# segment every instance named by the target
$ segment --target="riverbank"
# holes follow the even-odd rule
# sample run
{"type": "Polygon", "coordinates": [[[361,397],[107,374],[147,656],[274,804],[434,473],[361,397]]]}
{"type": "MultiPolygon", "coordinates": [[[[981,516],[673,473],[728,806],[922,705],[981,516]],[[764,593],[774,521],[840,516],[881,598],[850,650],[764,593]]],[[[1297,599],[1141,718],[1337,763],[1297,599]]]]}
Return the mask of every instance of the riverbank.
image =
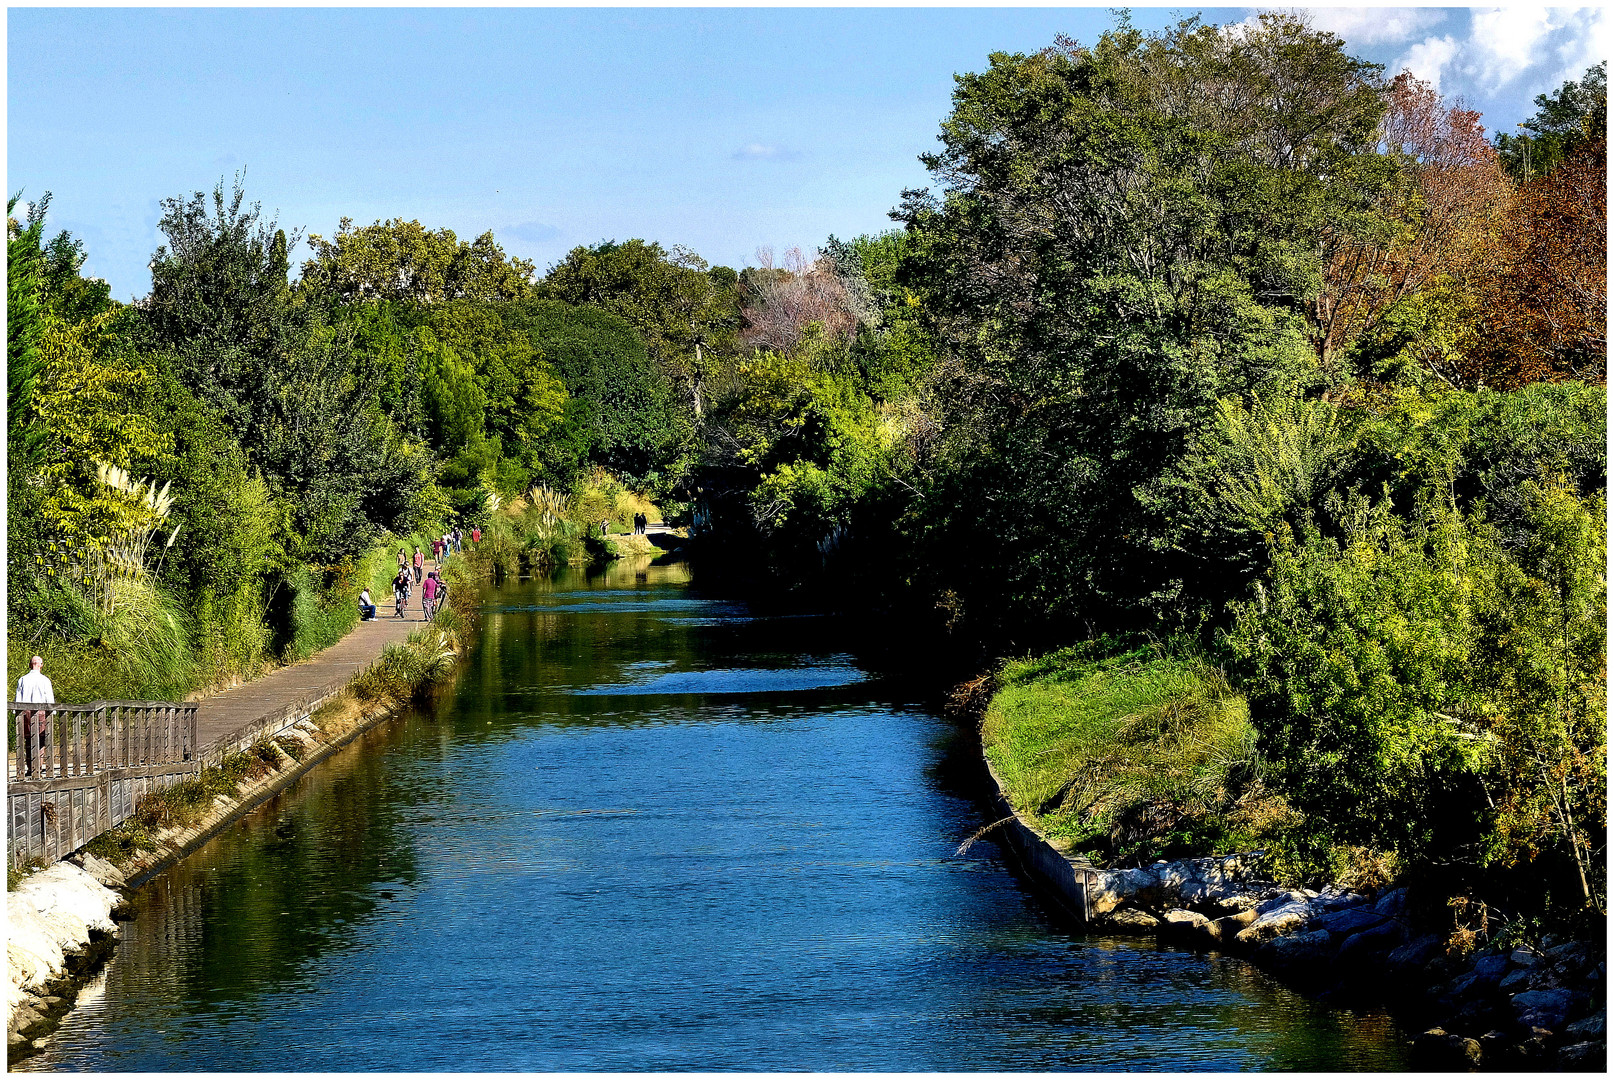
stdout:
{"type": "MultiPolygon", "coordinates": [[[[271,687],[272,678],[235,688],[213,718],[230,729],[205,741],[216,750],[217,763],[203,768],[199,775],[142,799],[133,818],[93,839],[64,860],[26,876],[7,896],[10,924],[38,928],[37,939],[25,952],[9,951],[8,1062],[32,1057],[70,1009],[78,990],[109,959],[119,933],[112,916],[128,893],[186,856],[364,732],[390,718],[403,705],[450,672],[472,622],[474,568],[458,558],[441,571],[452,584],[449,603],[432,623],[418,622],[402,642],[389,633],[368,665],[358,666],[349,640],[291,670],[271,687]],[[86,878],[103,891],[87,887],[86,878]]],[[[394,630],[408,623],[363,623],[355,633],[394,630]]]]}
{"type": "MultiPolygon", "coordinates": [[[[1179,844],[1192,830],[1148,828],[1150,817],[1135,808],[1166,805],[1173,777],[1156,775],[1148,786],[1128,782],[1127,771],[1182,759],[1181,746],[1126,750],[1127,737],[1145,729],[1160,744],[1159,716],[1174,711],[1176,739],[1203,748],[1216,745],[1201,729],[1237,730],[1238,708],[1185,708],[1184,703],[1215,703],[1222,695],[1205,693],[1209,674],[1156,657],[1094,664],[1070,655],[1019,664],[960,688],[954,701],[979,726],[983,766],[993,790],[994,821],[988,830],[1012,852],[1026,873],[1080,923],[1099,932],[1154,935],[1164,944],[1243,957],[1305,993],[1343,1005],[1382,1004],[1419,1035],[1410,1043],[1416,1064],[1431,1069],[1602,1070],[1606,1061],[1606,951],[1603,941],[1465,935],[1445,906],[1393,881],[1356,888],[1332,884],[1313,890],[1280,884],[1264,851],[1244,851],[1217,857],[1153,859],[1126,868],[1103,868],[1081,853],[1161,841],[1179,844]],[[1108,739],[1108,756],[1095,748],[1108,739]]],[[[1223,753],[1218,766],[1223,777],[1238,759],[1223,753]]]]}

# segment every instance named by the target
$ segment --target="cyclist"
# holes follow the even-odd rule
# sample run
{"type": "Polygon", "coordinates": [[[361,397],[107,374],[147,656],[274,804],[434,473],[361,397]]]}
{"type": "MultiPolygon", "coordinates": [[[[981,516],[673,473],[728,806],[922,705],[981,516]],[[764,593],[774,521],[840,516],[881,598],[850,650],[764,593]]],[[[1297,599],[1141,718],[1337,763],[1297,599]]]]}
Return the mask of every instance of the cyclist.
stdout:
{"type": "Polygon", "coordinates": [[[398,618],[403,618],[407,605],[411,583],[408,569],[401,566],[399,572],[392,582],[395,599],[395,611],[398,618]]]}

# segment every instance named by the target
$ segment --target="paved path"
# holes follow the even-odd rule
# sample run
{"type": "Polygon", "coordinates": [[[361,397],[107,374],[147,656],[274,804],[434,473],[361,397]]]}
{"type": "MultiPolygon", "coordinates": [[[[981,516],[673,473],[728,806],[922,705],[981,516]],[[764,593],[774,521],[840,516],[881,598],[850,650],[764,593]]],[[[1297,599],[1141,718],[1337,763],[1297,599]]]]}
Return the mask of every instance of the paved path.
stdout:
{"type": "MultiPolygon", "coordinates": [[[[307,659],[228,690],[198,700],[198,746],[205,748],[292,706],[328,696],[377,660],[388,643],[401,642],[424,622],[419,585],[414,587],[403,619],[396,618],[390,595],[378,598],[377,620],[360,622],[341,641],[307,659]]],[[[437,566],[428,561],[427,571],[437,566]]]]}

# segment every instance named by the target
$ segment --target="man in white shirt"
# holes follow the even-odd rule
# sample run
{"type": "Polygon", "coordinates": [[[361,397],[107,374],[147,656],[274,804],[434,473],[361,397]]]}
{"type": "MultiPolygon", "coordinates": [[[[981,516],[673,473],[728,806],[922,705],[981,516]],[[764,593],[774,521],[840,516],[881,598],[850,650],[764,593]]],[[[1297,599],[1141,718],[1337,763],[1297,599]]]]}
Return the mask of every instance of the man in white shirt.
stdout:
{"type": "Polygon", "coordinates": [[[31,658],[30,670],[18,680],[14,701],[28,703],[54,703],[54,690],[51,682],[42,672],[42,658],[36,655],[31,658]]]}
{"type": "MultiPolygon", "coordinates": [[[[51,682],[42,672],[42,658],[36,655],[31,658],[30,670],[18,679],[14,698],[17,702],[35,704],[54,704],[54,690],[51,682]]],[[[36,771],[38,747],[43,745],[46,736],[45,727],[46,715],[43,709],[25,713],[24,728],[24,755],[29,773],[36,771]]]]}

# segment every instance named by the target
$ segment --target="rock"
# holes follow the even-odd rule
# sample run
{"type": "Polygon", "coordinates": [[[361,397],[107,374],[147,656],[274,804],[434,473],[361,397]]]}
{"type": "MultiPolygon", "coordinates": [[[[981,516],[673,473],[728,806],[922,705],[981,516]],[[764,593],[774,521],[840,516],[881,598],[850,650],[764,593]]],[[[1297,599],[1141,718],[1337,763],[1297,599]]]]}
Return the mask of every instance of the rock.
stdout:
{"type": "Polygon", "coordinates": [[[1478,958],[1473,968],[1474,973],[1480,981],[1490,985],[1498,984],[1508,968],[1509,962],[1507,957],[1499,955],[1489,955],[1478,958]]]}
{"type": "Polygon", "coordinates": [[[114,865],[87,852],[81,852],[73,861],[100,884],[108,888],[115,889],[124,888],[127,884],[124,874],[114,865]]]}
{"type": "Polygon", "coordinates": [[[1260,914],[1249,926],[1237,933],[1236,940],[1242,945],[1252,947],[1299,930],[1309,921],[1309,907],[1302,901],[1271,909],[1264,914],[1260,914]]]}
{"type": "Polygon", "coordinates": [[[1528,969],[1520,969],[1511,972],[1502,979],[1499,985],[1500,990],[1506,994],[1511,995],[1528,990],[1534,973],[1528,969]]]}
{"type": "Polygon", "coordinates": [[[1262,946],[1259,954],[1260,958],[1277,967],[1290,969],[1304,965],[1313,965],[1326,960],[1332,952],[1332,938],[1325,929],[1310,932],[1274,938],[1262,946]]]}
{"type": "Polygon", "coordinates": [[[1313,928],[1326,930],[1338,937],[1345,937],[1384,923],[1387,917],[1365,908],[1358,907],[1345,909],[1316,919],[1311,924],[1313,928]]]}
{"type": "Polygon", "coordinates": [[[1441,953],[1443,941],[1441,935],[1429,933],[1391,951],[1386,962],[1394,969],[1421,969],[1432,959],[1441,953]]]}
{"type": "Polygon", "coordinates": [[[1332,912],[1362,905],[1367,902],[1367,896],[1334,884],[1328,884],[1316,897],[1313,906],[1325,912],[1332,912]]]}
{"type": "Polygon", "coordinates": [[[1160,883],[1158,877],[1148,869],[1137,868],[1111,871],[1101,871],[1096,874],[1089,896],[1090,910],[1095,914],[1105,914],[1130,901],[1134,902],[1141,901],[1146,895],[1159,891],[1160,883]]]}
{"type": "Polygon", "coordinates": [[[14,1030],[8,1032],[8,1050],[13,1049],[27,1042],[25,1038],[16,1031],[14,1030]]]}
{"type": "Polygon", "coordinates": [[[1303,894],[1288,890],[1280,890],[1275,895],[1259,904],[1256,908],[1258,917],[1266,915],[1271,912],[1290,905],[1307,906],[1307,899],[1303,894]]]}
{"type": "Polygon", "coordinates": [[[1606,1072],[1606,1043],[1599,1040],[1582,1042],[1564,1046],[1559,1049],[1556,1056],[1558,1066],[1563,1070],[1601,1072],[1606,1072]]]}
{"type": "Polygon", "coordinates": [[[1374,904],[1374,909],[1377,913],[1390,917],[1399,917],[1404,914],[1406,905],[1406,889],[1401,888],[1390,891],[1382,895],[1374,904]]]}
{"type": "Polygon", "coordinates": [[[1520,1014],[1537,1013],[1554,1014],[1558,1015],[1560,1024],[1567,1013],[1572,1000],[1569,992],[1561,989],[1548,989],[1529,991],[1514,995],[1511,999],[1514,1010],[1520,1014]]]}
{"type": "Polygon", "coordinates": [[[1541,957],[1527,949],[1521,948],[1515,950],[1510,954],[1509,959],[1513,966],[1520,968],[1533,968],[1541,964],[1541,957]]]}
{"type": "Polygon", "coordinates": [[[1379,961],[1400,945],[1403,938],[1402,928],[1393,921],[1386,920],[1344,939],[1339,948],[1336,960],[1343,968],[1354,971],[1369,968],[1376,974],[1379,968],[1379,961]]]}
{"type": "Polygon", "coordinates": [[[1452,980],[1448,993],[1449,997],[1454,1000],[1461,1000],[1467,997],[1472,989],[1478,987],[1483,989],[1483,984],[1476,972],[1468,972],[1452,980]]]}
{"type": "Polygon", "coordinates": [[[1109,925],[1124,932],[1143,932],[1156,929],[1160,921],[1148,913],[1135,908],[1122,908],[1110,912],[1108,916],[1109,925]]]}
{"type": "Polygon", "coordinates": [[[1159,931],[1162,938],[1183,943],[1201,949],[1213,948],[1221,941],[1217,924],[1201,913],[1185,910],[1167,911],[1160,922],[1159,931]]]}
{"type": "Polygon", "coordinates": [[[1477,1067],[1482,1057],[1482,1050],[1478,1041],[1449,1033],[1442,1028],[1436,1027],[1423,1032],[1414,1039],[1412,1045],[1413,1057],[1420,1068],[1442,1071],[1465,1071],[1477,1067]]]}
{"type": "Polygon", "coordinates": [[[1545,952],[1544,959],[1556,970],[1567,972],[1578,972],[1583,970],[1589,965],[1591,958],[1588,947],[1582,942],[1567,942],[1545,952]]]}
{"type": "Polygon", "coordinates": [[[1598,1013],[1567,1025],[1565,1032],[1566,1037],[1574,1041],[1581,1041],[1605,1038],[1606,1026],[1606,1018],[1604,1013],[1598,1013]]]}
{"type": "Polygon", "coordinates": [[[1255,913],[1252,908],[1216,919],[1217,935],[1218,940],[1224,942],[1233,942],[1240,931],[1249,926],[1255,919],[1255,913]]]}

